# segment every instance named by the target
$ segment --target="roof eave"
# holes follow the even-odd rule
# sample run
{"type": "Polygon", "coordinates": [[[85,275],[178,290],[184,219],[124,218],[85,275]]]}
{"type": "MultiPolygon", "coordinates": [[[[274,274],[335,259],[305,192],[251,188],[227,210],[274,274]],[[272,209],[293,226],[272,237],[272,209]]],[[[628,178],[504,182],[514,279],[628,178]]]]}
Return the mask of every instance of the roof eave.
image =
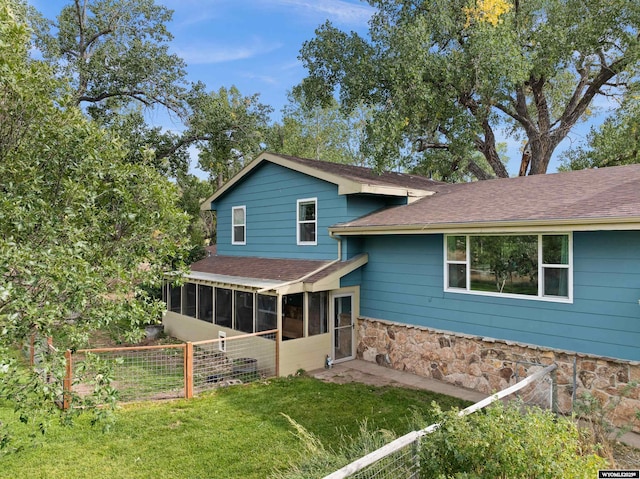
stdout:
{"type": "Polygon", "coordinates": [[[449,223],[401,225],[355,226],[338,226],[330,227],[329,231],[333,234],[345,236],[356,235],[403,234],[428,234],[451,233],[504,233],[558,231],[587,231],[610,230],[640,230],[640,217],[622,217],[610,218],[590,218],[543,220],[531,220],[463,223],[449,223]]]}
{"type": "Polygon", "coordinates": [[[338,186],[338,194],[343,195],[363,193],[388,196],[408,197],[410,202],[416,199],[435,194],[436,192],[412,188],[370,184],[354,180],[304,165],[273,153],[263,152],[211,196],[202,202],[200,207],[202,211],[211,211],[211,203],[227,192],[244,177],[264,161],[270,162],[327,182],[332,183],[338,186]]]}
{"type": "Polygon", "coordinates": [[[313,292],[331,290],[340,288],[340,282],[341,278],[363,266],[368,263],[368,254],[364,253],[352,261],[348,262],[341,268],[333,272],[324,278],[314,282],[305,283],[305,289],[309,292],[313,292]]]}
{"type": "Polygon", "coordinates": [[[378,185],[347,180],[336,176],[336,184],[338,184],[338,192],[340,195],[359,194],[369,194],[385,196],[408,197],[413,201],[428,196],[434,195],[435,191],[424,190],[402,187],[398,187],[382,185],[378,185]]]}
{"type": "Polygon", "coordinates": [[[250,172],[266,159],[268,159],[273,155],[266,153],[262,153],[257,158],[252,161],[241,170],[212,195],[201,203],[200,207],[201,211],[211,211],[211,203],[224,194],[250,172]]]}

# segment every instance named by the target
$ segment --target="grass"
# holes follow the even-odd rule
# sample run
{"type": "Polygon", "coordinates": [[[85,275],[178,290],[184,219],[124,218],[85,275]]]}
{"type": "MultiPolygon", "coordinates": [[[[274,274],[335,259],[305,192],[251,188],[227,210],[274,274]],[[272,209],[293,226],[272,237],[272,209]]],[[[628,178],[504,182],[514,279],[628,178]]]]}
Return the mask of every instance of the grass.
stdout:
{"type": "MultiPolygon", "coordinates": [[[[87,419],[80,419],[73,428],[57,426],[50,429],[37,446],[29,446],[20,452],[1,457],[0,478],[95,478],[265,478],[277,468],[284,468],[292,461],[300,460],[301,448],[291,426],[282,413],[286,414],[318,437],[326,445],[339,445],[342,435],[356,436],[361,422],[366,420],[370,427],[389,429],[400,435],[413,429],[412,412],[417,409],[429,421],[431,401],[437,401],[444,410],[452,406],[465,407],[468,403],[452,398],[424,391],[387,387],[378,388],[361,384],[333,384],[302,376],[263,381],[249,385],[219,389],[190,400],[136,403],[124,406],[117,412],[118,422],[107,434],[90,426],[87,419]]],[[[13,415],[9,404],[0,405],[0,420],[14,425],[21,437],[26,438],[28,431],[13,415]]]]}

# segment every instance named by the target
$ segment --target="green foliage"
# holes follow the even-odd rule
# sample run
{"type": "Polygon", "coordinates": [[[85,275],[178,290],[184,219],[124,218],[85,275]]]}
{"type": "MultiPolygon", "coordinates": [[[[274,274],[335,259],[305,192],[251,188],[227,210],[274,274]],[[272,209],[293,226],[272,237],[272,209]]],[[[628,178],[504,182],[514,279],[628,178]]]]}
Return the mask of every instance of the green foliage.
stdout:
{"type": "Polygon", "coordinates": [[[587,168],[595,168],[640,163],[640,84],[635,83],[633,90],[628,92],[618,111],[597,128],[591,128],[587,138],[587,145],[572,149],[565,153],[561,170],[575,170],[587,168]]]}
{"type": "Polygon", "coordinates": [[[362,151],[366,124],[372,113],[366,108],[355,108],[348,113],[341,110],[336,100],[331,99],[327,105],[321,106],[310,105],[304,100],[302,91],[298,89],[289,94],[289,103],[283,110],[283,119],[281,124],[276,123],[270,127],[268,136],[266,141],[267,149],[284,154],[339,163],[366,166],[367,162],[362,151]]]}
{"type": "Polygon", "coordinates": [[[302,45],[301,58],[310,73],[301,86],[307,97],[326,105],[334,93],[338,93],[343,107],[350,108],[363,103],[375,112],[368,126],[365,152],[381,170],[399,165],[413,167],[425,161],[435,177],[459,179],[461,173],[483,179],[491,176],[508,177],[496,144],[497,132],[502,132],[526,145],[530,163],[523,156],[522,171],[532,174],[544,173],[557,146],[577,123],[588,116],[593,99],[602,94],[623,92],[640,56],[640,5],[634,0],[535,0],[524,2],[488,1],[477,4],[463,0],[449,2],[369,0],[377,10],[370,23],[369,38],[343,32],[326,22],[316,32],[316,37],[302,45]],[[484,166],[475,160],[474,153],[484,156],[484,166]]]}
{"type": "MultiPolygon", "coordinates": [[[[58,334],[74,339],[76,348],[94,329],[124,323],[129,331],[140,331],[140,326],[158,318],[164,306],[148,294],[146,287],[160,284],[164,271],[170,267],[180,267],[189,248],[185,233],[188,218],[177,206],[178,190],[147,162],[130,163],[119,139],[90,121],[75,107],[60,107],[68,103],[57,95],[66,88],[63,81],[55,81],[48,65],[28,58],[29,31],[10,6],[4,3],[0,8],[0,175],[0,349],[4,351],[15,343],[20,344],[36,332],[43,337],[58,334]]],[[[26,419],[33,411],[52,409],[57,392],[32,371],[25,372],[15,362],[6,364],[6,380],[0,383],[0,391],[4,397],[13,397],[26,419]]],[[[52,377],[60,378],[60,364],[44,358],[41,367],[50,370],[52,377]]]]}
{"type": "Polygon", "coordinates": [[[421,442],[421,477],[443,478],[447,477],[468,478],[568,478],[589,478],[597,476],[597,471],[608,466],[605,460],[585,449],[577,425],[570,419],[558,417],[552,413],[535,408],[528,408],[524,414],[520,403],[512,402],[506,406],[499,401],[482,412],[460,417],[455,410],[444,412],[435,404],[434,408],[440,427],[421,442]]]}
{"type": "MultiPolygon", "coordinates": [[[[614,424],[614,416],[617,408],[624,399],[630,396],[634,389],[640,387],[637,382],[630,382],[622,389],[618,395],[611,397],[608,401],[604,401],[587,391],[580,395],[574,405],[574,414],[580,418],[582,424],[589,436],[592,443],[602,457],[606,457],[613,462],[613,449],[616,441],[633,428],[633,420],[628,424],[618,427],[614,424]]],[[[636,413],[636,419],[640,421],[640,409],[636,413]]]]}
{"type": "Polygon", "coordinates": [[[214,225],[208,223],[207,212],[201,212],[200,205],[204,200],[212,195],[214,191],[213,186],[209,182],[201,180],[194,175],[186,174],[180,174],[177,178],[177,184],[180,190],[180,199],[178,205],[181,208],[190,216],[191,220],[188,229],[191,244],[193,245],[186,260],[187,265],[197,261],[205,256],[204,244],[210,241],[214,234],[214,225]]]}
{"type": "Polygon", "coordinates": [[[211,183],[219,187],[253,159],[261,150],[272,108],[259,102],[259,95],[244,97],[236,87],[220,88],[218,92],[205,92],[203,84],[195,84],[187,97],[190,113],[188,120],[188,127],[179,143],[181,148],[194,143],[199,151],[199,167],[209,173],[211,183]]]}
{"type": "Polygon", "coordinates": [[[472,289],[479,289],[504,293],[537,294],[538,252],[537,236],[517,235],[511,236],[473,236],[470,242],[471,268],[476,270],[490,272],[493,276],[493,284],[483,285],[483,278],[472,278],[472,289]],[[520,279],[514,285],[514,278],[520,279]],[[523,284],[522,279],[529,279],[523,284]]]}
{"type": "Polygon", "coordinates": [[[186,116],[185,92],[185,65],[183,60],[167,51],[172,37],[166,27],[171,20],[172,12],[165,7],[156,5],[154,0],[74,0],[64,7],[55,21],[46,19],[32,8],[30,19],[33,28],[36,46],[64,83],[58,93],[61,101],[81,106],[88,115],[122,142],[129,162],[151,164],[162,174],[174,176],[187,171],[189,164],[188,151],[174,147],[181,135],[146,124],[143,109],[164,108],[182,117],[186,116]]]}
{"type": "Polygon", "coordinates": [[[35,13],[32,17],[37,46],[50,64],[55,66],[59,74],[66,79],[72,79],[72,100],[76,105],[87,104],[90,115],[97,119],[105,112],[118,110],[131,104],[162,105],[174,111],[181,111],[182,84],[185,74],[185,62],[174,54],[170,54],[168,42],[173,38],[165,26],[171,21],[172,12],[164,6],[156,5],[154,0],[75,0],[63,8],[55,22],[46,20],[35,13]]]}
{"type": "Polygon", "coordinates": [[[144,111],[139,108],[113,111],[104,109],[96,120],[100,125],[104,129],[121,143],[127,152],[126,161],[133,164],[147,164],[154,167],[157,171],[166,176],[177,178],[188,171],[190,158],[186,149],[182,148],[176,149],[175,145],[180,139],[180,134],[164,130],[160,127],[148,125],[144,117],[144,111]]]}
{"type": "MultiPolygon", "coordinates": [[[[90,424],[93,426],[100,425],[105,432],[109,430],[115,422],[115,416],[114,412],[119,398],[119,392],[113,386],[113,372],[114,365],[109,361],[102,359],[95,355],[87,354],[83,361],[80,362],[75,372],[75,381],[84,383],[93,386],[92,394],[87,395],[85,400],[80,402],[85,410],[90,410],[93,414],[90,424]]],[[[120,363],[124,360],[117,357],[116,362],[120,363]]],[[[76,396],[75,401],[79,400],[76,396]]]]}
{"type": "MultiPolygon", "coordinates": [[[[606,461],[585,448],[585,444],[575,423],[571,419],[557,417],[550,412],[534,408],[523,409],[521,404],[513,402],[506,406],[498,401],[484,411],[461,417],[458,409],[454,408],[446,412],[436,403],[432,403],[432,414],[428,421],[416,419],[424,424],[439,423],[439,427],[420,441],[419,449],[421,469],[419,477],[430,478],[550,478],[588,478],[597,476],[597,470],[607,467],[606,461]]],[[[305,458],[299,462],[293,462],[289,468],[274,475],[276,479],[320,478],[381,447],[395,438],[393,432],[372,428],[364,422],[356,436],[343,436],[341,442],[334,447],[328,448],[314,435],[294,421],[290,421],[303,448],[300,454],[305,458]]],[[[401,463],[393,462],[394,472],[398,474],[401,463]]]]}
{"type": "MultiPolygon", "coordinates": [[[[288,416],[284,415],[295,430],[294,434],[300,443],[299,457],[292,460],[286,469],[280,470],[269,476],[273,479],[305,479],[322,478],[359,458],[384,446],[396,438],[395,434],[391,431],[382,429],[372,430],[365,421],[361,423],[357,437],[342,436],[338,446],[334,448],[325,448],[320,439],[288,416]]],[[[400,477],[401,472],[399,468],[393,471],[400,477]]]]}

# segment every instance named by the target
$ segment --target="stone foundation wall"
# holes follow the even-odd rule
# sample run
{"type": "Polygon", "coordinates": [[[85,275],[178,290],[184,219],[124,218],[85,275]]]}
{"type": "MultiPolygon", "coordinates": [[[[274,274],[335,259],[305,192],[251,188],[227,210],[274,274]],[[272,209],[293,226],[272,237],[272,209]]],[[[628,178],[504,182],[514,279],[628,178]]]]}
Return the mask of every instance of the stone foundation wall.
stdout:
{"type": "MultiPolygon", "coordinates": [[[[589,392],[604,403],[619,400],[613,420],[619,426],[632,424],[636,413],[640,408],[640,386],[633,383],[640,383],[640,362],[610,359],[511,342],[434,330],[385,321],[359,317],[357,357],[384,366],[443,381],[489,394],[502,390],[538,370],[544,365],[557,363],[557,404],[561,413],[571,413],[574,397],[579,399],[582,393],[589,392]]],[[[633,431],[640,432],[640,425],[636,420],[633,431]]]]}

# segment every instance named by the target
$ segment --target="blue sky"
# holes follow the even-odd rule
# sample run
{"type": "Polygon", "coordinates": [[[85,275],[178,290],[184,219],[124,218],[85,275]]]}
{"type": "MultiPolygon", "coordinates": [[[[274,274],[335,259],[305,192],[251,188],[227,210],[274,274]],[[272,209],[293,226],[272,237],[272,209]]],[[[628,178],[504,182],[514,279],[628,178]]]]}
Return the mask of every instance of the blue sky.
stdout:
{"type": "MultiPolygon", "coordinates": [[[[189,81],[203,81],[211,91],[235,85],[245,97],[259,92],[261,102],[273,106],[272,119],[279,120],[282,107],[287,103],[287,92],[304,78],[306,71],[297,57],[304,41],[314,38],[314,30],[328,19],[339,29],[367,34],[369,20],[374,11],[368,4],[359,0],[156,0],[157,4],[163,5],[174,11],[173,21],[168,26],[174,37],[170,49],[187,62],[189,81]]],[[[548,172],[554,172],[558,165],[558,153],[563,149],[584,141],[589,126],[583,125],[575,129],[556,151],[548,172]]],[[[72,0],[27,0],[48,18],[55,18],[64,5],[70,4],[72,0]]],[[[509,158],[508,169],[511,175],[517,174],[522,143],[518,140],[503,138],[507,145],[509,158]]],[[[150,120],[169,129],[181,128],[165,115],[156,112],[150,120]]],[[[597,101],[604,110],[611,106],[601,99],[597,101]]],[[[603,120],[601,115],[591,119],[590,124],[603,120]]]]}
{"type": "MultiPolygon", "coordinates": [[[[168,29],[175,37],[171,44],[171,50],[187,62],[189,81],[203,81],[211,91],[234,85],[246,96],[260,93],[261,102],[274,107],[274,120],[279,118],[281,109],[287,102],[287,91],[300,82],[305,75],[305,70],[297,57],[304,41],[314,37],[314,30],[328,19],[338,28],[366,33],[373,9],[360,0],[156,0],[156,4],[163,5],[174,11],[173,20],[168,29]]],[[[55,18],[63,6],[70,4],[72,0],[27,0],[48,18],[55,18]]]]}

